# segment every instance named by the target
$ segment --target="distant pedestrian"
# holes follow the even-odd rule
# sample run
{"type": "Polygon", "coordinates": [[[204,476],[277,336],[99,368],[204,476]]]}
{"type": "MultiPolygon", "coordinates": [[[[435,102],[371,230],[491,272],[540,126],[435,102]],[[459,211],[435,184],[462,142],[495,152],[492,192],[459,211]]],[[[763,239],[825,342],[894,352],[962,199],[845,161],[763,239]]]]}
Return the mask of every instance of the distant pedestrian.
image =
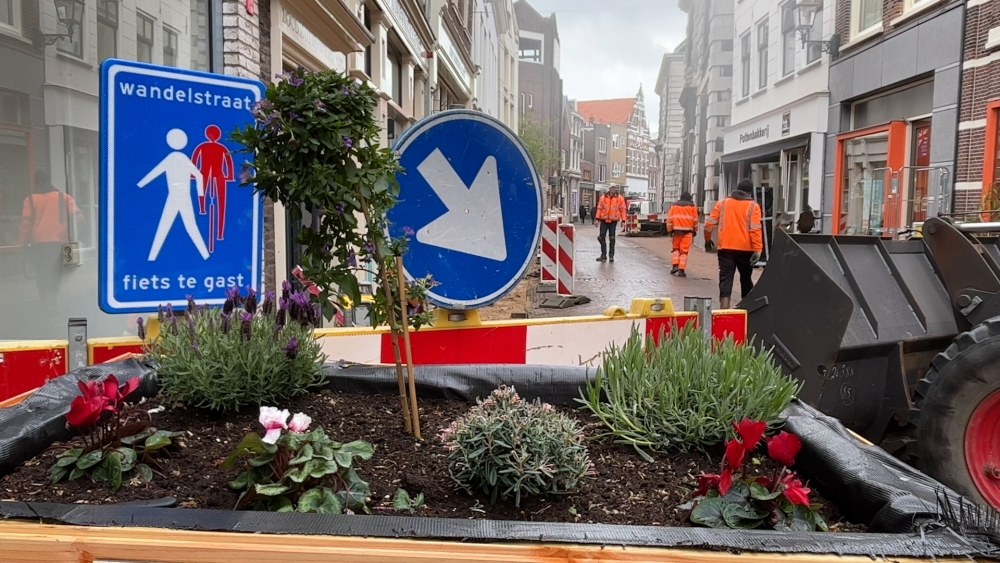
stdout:
{"type": "Polygon", "coordinates": [[[614,262],[616,233],[618,223],[626,219],[626,201],[618,192],[617,186],[612,185],[607,193],[600,197],[594,217],[594,223],[600,225],[599,240],[601,248],[601,254],[596,261],[602,262],[607,261],[614,262]],[[605,238],[610,238],[609,248],[605,238]]]}
{"type": "Polygon", "coordinates": [[[586,217],[586,208],[584,205],[580,205],[579,208],[579,215],[580,221],[581,223],[585,223],[586,217]]]}
{"type": "Polygon", "coordinates": [[[815,227],[815,218],[811,208],[809,205],[805,205],[803,210],[798,219],[797,223],[798,233],[810,233],[815,227]]]}
{"type": "Polygon", "coordinates": [[[51,305],[58,293],[63,272],[63,244],[71,241],[70,218],[71,214],[79,227],[84,223],[84,216],[74,200],[70,195],[60,191],[53,186],[47,172],[39,171],[35,173],[34,193],[24,200],[20,230],[20,241],[22,245],[27,246],[35,272],[36,286],[42,302],[51,305]]]}
{"type": "Polygon", "coordinates": [[[735,192],[716,204],[705,226],[705,239],[710,241],[714,227],[719,226],[718,248],[720,303],[721,309],[729,309],[731,302],[731,296],[736,270],[740,271],[741,297],[746,297],[753,288],[752,274],[754,265],[759,261],[763,246],[762,212],[760,207],[753,199],[751,193],[753,186],[750,180],[745,179],[740,181],[735,192]]]}
{"type": "Polygon", "coordinates": [[[698,228],[698,209],[694,204],[690,193],[685,192],[680,195],[680,200],[674,203],[668,210],[666,224],[668,233],[673,235],[672,246],[672,267],[671,274],[680,277],[686,277],[686,268],[690,249],[695,233],[698,228]]]}

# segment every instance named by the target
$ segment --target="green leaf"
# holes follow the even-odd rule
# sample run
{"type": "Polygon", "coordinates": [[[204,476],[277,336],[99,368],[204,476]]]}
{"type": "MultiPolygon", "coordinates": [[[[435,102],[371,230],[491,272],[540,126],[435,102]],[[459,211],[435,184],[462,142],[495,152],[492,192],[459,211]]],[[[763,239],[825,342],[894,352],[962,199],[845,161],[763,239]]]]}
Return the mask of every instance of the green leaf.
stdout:
{"type": "Polygon", "coordinates": [[[121,466],[121,472],[127,472],[132,470],[135,465],[137,457],[136,451],[130,448],[121,447],[114,450],[122,455],[121,466]]]}
{"type": "Polygon", "coordinates": [[[289,486],[278,484],[256,484],[255,489],[256,493],[263,496],[278,496],[284,494],[290,490],[289,486]]]}
{"type": "Polygon", "coordinates": [[[763,486],[755,481],[750,484],[750,491],[753,498],[757,500],[765,501],[769,501],[774,499],[781,495],[781,491],[770,492],[763,486]]]}
{"type": "Polygon", "coordinates": [[[693,523],[713,528],[726,528],[726,523],[723,514],[723,512],[727,504],[722,498],[706,498],[698,502],[698,503],[692,511],[690,518],[693,523]]]}
{"type": "Polygon", "coordinates": [[[767,511],[760,511],[749,505],[733,503],[729,503],[724,506],[722,514],[724,521],[729,527],[737,529],[751,529],[759,527],[763,522],[767,515],[767,511]]]}
{"type": "Polygon", "coordinates": [[[368,483],[364,481],[359,477],[354,468],[349,468],[343,471],[341,475],[347,483],[348,487],[337,492],[336,495],[341,504],[352,511],[359,512],[363,511],[367,513],[368,509],[366,504],[368,499],[371,495],[371,491],[368,483]]]}
{"type": "Polygon", "coordinates": [[[308,467],[309,475],[310,477],[318,479],[337,472],[339,467],[336,463],[320,459],[313,459],[306,463],[305,467],[308,467]]]}
{"type": "Polygon", "coordinates": [[[147,427],[140,432],[134,435],[126,437],[121,439],[122,443],[128,446],[141,442],[153,434],[153,430],[151,428],[147,427]]]}
{"type": "Polygon", "coordinates": [[[227,469],[232,469],[235,465],[236,461],[241,457],[248,454],[260,454],[264,453],[263,442],[260,436],[255,433],[250,433],[242,439],[234,451],[223,463],[223,467],[227,469]]]}
{"type": "Polygon", "coordinates": [[[57,460],[55,467],[66,467],[70,466],[75,465],[79,457],[79,452],[75,455],[69,455],[70,452],[64,452],[57,460]]]}
{"type": "Polygon", "coordinates": [[[268,511],[281,513],[284,512],[293,512],[294,508],[293,504],[286,496],[279,496],[268,499],[266,506],[268,511]]]}
{"type": "Polygon", "coordinates": [[[73,467],[73,468],[69,476],[68,480],[72,481],[77,479],[85,475],[87,471],[86,469],[82,469],[78,467],[73,467]]]}
{"type": "Polygon", "coordinates": [[[339,514],[343,512],[343,506],[335,494],[328,487],[318,487],[306,491],[300,498],[297,511],[304,513],[339,514]]]}
{"type": "Polygon", "coordinates": [[[312,444],[305,444],[299,451],[297,456],[288,463],[291,465],[298,465],[306,462],[312,459],[314,455],[313,448],[312,444]]]}
{"type": "Polygon", "coordinates": [[[76,469],[85,470],[90,468],[101,462],[104,456],[104,452],[99,449],[90,452],[78,458],[76,465],[76,469]]]}
{"type": "Polygon", "coordinates": [[[751,494],[751,489],[743,480],[737,480],[732,483],[732,486],[725,496],[723,495],[722,499],[729,502],[745,503],[749,498],[751,494]]]}
{"type": "Polygon", "coordinates": [[[339,451],[348,453],[363,460],[369,460],[375,452],[374,448],[370,443],[360,440],[358,440],[342,445],[339,451]]]}
{"type": "Polygon", "coordinates": [[[334,459],[337,465],[344,467],[351,467],[353,458],[352,454],[341,449],[336,451],[334,455],[334,459]]]}
{"type": "Polygon", "coordinates": [[[137,473],[142,480],[147,483],[152,481],[154,475],[152,469],[146,464],[141,463],[134,466],[137,473]]]}
{"type": "Polygon", "coordinates": [[[109,478],[108,480],[111,485],[113,490],[116,491],[121,487],[123,478],[122,463],[122,455],[116,452],[111,452],[111,454],[107,456],[102,464],[102,468],[104,468],[109,478]]]}
{"type": "Polygon", "coordinates": [[[393,509],[397,511],[402,511],[407,510],[412,511],[411,502],[411,498],[408,492],[402,488],[398,488],[392,499],[393,509]]]}
{"type": "Polygon", "coordinates": [[[48,477],[53,484],[57,483],[63,479],[67,474],[69,470],[66,466],[59,466],[55,465],[50,468],[48,473],[48,477]]]}
{"type": "Polygon", "coordinates": [[[249,471],[244,471],[234,480],[229,482],[229,487],[235,490],[243,489],[248,487],[249,483],[249,471]]]}
{"type": "Polygon", "coordinates": [[[144,447],[146,451],[154,451],[169,446],[171,442],[170,434],[163,431],[158,431],[144,441],[144,447]]]}

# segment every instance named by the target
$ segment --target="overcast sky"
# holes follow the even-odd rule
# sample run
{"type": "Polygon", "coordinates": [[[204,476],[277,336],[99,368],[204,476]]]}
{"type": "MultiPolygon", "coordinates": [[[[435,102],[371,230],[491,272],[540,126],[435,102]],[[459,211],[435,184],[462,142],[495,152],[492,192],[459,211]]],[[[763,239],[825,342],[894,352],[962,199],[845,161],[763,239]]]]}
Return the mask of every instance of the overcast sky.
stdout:
{"type": "Polygon", "coordinates": [[[573,99],[586,100],[633,97],[642,83],[646,100],[647,118],[652,131],[656,132],[659,100],[654,91],[662,55],[673,50],[685,37],[687,15],[678,8],[676,0],[528,0],[531,5],[544,16],[555,11],[561,43],[561,74],[564,81],[564,94],[573,99]]]}

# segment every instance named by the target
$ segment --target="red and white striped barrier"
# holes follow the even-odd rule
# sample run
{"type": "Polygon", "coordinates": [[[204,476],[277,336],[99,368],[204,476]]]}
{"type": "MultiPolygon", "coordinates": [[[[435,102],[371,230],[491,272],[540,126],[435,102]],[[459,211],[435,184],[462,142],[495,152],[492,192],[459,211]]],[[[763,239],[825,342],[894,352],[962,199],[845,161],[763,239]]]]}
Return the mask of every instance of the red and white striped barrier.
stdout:
{"type": "Polygon", "coordinates": [[[558,254],[557,258],[558,264],[557,294],[563,296],[573,296],[575,288],[575,226],[571,224],[564,224],[558,226],[558,254]]]}
{"type": "MultiPolygon", "coordinates": [[[[456,323],[438,319],[434,326],[411,333],[414,364],[420,365],[471,364],[508,364],[598,366],[604,353],[611,344],[622,345],[636,326],[642,333],[657,338],[662,331],[671,332],[682,326],[699,324],[696,312],[675,312],[670,299],[635,299],[629,309],[613,307],[600,316],[479,322],[477,313],[470,312],[466,321],[456,323]]],[[[67,372],[67,341],[0,342],[0,401],[34,389],[67,372]]],[[[314,331],[328,360],[367,364],[392,364],[394,360],[391,338],[386,329],[358,328],[334,328],[314,331]]],[[[142,344],[137,337],[119,337],[88,340],[90,364],[106,362],[127,353],[142,353],[142,344]]],[[[716,338],[732,337],[736,342],[747,342],[746,312],[741,310],[713,311],[711,333],[716,338]]]]}
{"type": "Polygon", "coordinates": [[[630,214],[626,215],[626,219],[622,227],[624,232],[630,232],[636,230],[638,230],[639,226],[638,221],[638,215],[630,214]]]}
{"type": "Polygon", "coordinates": [[[559,221],[556,219],[547,219],[543,221],[542,231],[541,254],[541,264],[540,281],[544,283],[552,283],[556,282],[558,275],[557,270],[558,248],[558,231],[559,221]]]}

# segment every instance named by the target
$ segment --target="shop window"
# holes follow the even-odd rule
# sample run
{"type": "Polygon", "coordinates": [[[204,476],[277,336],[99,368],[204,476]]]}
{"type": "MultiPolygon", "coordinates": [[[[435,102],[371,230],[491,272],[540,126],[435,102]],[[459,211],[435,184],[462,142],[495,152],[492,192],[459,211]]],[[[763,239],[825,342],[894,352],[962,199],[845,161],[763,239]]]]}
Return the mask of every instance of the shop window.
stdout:
{"type": "Polygon", "coordinates": [[[20,33],[20,18],[21,0],[0,0],[0,29],[11,31],[16,33],[20,33]]]}
{"type": "Polygon", "coordinates": [[[65,35],[57,40],[56,47],[59,52],[81,59],[83,58],[83,29],[86,25],[87,18],[86,13],[85,5],[83,9],[82,25],[73,25],[71,30],[62,20],[58,20],[57,27],[58,33],[65,35]]]}
{"type": "Polygon", "coordinates": [[[878,29],[882,25],[883,11],[883,0],[852,0],[852,37],[878,29]]]}
{"type": "Polygon", "coordinates": [[[536,63],[542,63],[542,40],[523,36],[519,38],[519,56],[520,60],[536,63]]]}
{"type": "Polygon", "coordinates": [[[751,34],[748,32],[741,37],[741,94],[744,98],[750,96],[751,80],[751,34]]]}
{"type": "Polygon", "coordinates": [[[118,10],[119,6],[117,0],[98,0],[97,9],[97,35],[98,61],[100,62],[108,58],[112,58],[117,57],[117,46],[119,15],[118,10]]]}
{"type": "Polygon", "coordinates": [[[141,62],[153,63],[154,32],[154,21],[150,18],[144,15],[137,13],[136,29],[137,37],[137,60],[141,62]]]}
{"type": "Polygon", "coordinates": [[[766,88],[768,84],[768,47],[769,21],[767,19],[757,24],[757,38],[758,90],[762,90],[766,88]]]}
{"type": "Polygon", "coordinates": [[[163,64],[167,66],[177,66],[178,46],[178,33],[165,26],[163,28],[163,64]]]}
{"type": "Polygon", "coordinates": [[[848,139],[841,142],[841,179],[837,233],[842,234],[865,235],[882,235],[885,225],[885,215],[884,210],[887,191],[889,148],[889,131],[879,131],[871,134],[848,139]]]}
{"type": "Polygon", "coordinates": [[[796,44],[796,13],[794,0],[785,3],[782,7],[781,21],[782,29],[782,75],[787,76],[794,72],[795,68],[796,44]]]}

